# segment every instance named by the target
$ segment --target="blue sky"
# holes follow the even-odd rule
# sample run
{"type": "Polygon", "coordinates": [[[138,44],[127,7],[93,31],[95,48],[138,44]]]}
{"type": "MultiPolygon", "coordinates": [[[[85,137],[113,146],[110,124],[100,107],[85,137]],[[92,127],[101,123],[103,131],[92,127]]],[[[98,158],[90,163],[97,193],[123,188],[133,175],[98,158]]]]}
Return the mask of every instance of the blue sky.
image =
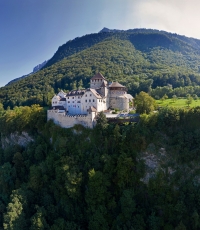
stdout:
{"type": "Polygon", "coordinates": [[[14,78],[20,77],[31,72],[33,67],[52,57],[58,48],[69,40],[87,34],[99,32],[104,27],[119,29],[148,28],[158,29],[185,35],[191,37],[195,37],[200,39],[199,11],[200,7],[200,1],[196,0],[103,0],[0,0],[0,87],[4,85],[14,78]]]}

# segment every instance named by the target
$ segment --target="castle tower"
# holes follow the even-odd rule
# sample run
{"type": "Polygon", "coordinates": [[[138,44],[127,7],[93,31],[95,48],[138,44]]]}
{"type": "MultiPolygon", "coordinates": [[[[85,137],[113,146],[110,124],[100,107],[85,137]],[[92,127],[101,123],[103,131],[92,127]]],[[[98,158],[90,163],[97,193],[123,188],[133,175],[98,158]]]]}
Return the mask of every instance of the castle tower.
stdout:
{"type": "Polygon", "coordinates": [[[99,89],[102,85],[103,82],[106,86],[107,85],[107,81],[106,80],[101,73],[97,73],[97,74],[93,76],[90,80],[90,88],[95,89],[99,89]]]}
{"type": "Polygon", "coordinates": [[[127,96],[127,91],[126,87],[117,82],[112,82],[110,86],[109,84],[109,103],[111,108],[116,108],[120,110],[128,110],[129,108],[129,99],[128,101],[126,94],[127,96]]]}
{"type": "Polygon", "coordinates": [[[114,97],[121,96],[127,93],[127,91],[126,87],[117,82],[112,82],[109,86],[110,93],[110,97],[114,97]]]}

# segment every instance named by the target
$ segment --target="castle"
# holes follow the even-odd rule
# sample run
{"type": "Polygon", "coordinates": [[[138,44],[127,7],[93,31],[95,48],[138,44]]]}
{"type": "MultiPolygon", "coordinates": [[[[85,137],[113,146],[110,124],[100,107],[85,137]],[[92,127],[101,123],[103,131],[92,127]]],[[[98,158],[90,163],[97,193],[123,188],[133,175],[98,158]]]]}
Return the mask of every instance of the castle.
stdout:
{"type": "Polygon", "coordinates": [[[54,122],[62,127],[67,128],[72,127],[76,124],[81,124],[86,127],[93,128],[96,123],[96,117],[98,113],[102,111],[106,111],[109,109],[117,109],[122,110],[129,111],[129,103],[134,98],[129,94],[127,94],[127,90],[125,86],[122,85],[117,82],[113,82],[109,84],[108,82],[101,73],[98,73],[90,79],[90,88],[87,89],[73,90],[67,93],[61,91],[56,95],[52,99],[52,108],[47,112],[47,116],[48,120],[52,119],[54,122]]]}

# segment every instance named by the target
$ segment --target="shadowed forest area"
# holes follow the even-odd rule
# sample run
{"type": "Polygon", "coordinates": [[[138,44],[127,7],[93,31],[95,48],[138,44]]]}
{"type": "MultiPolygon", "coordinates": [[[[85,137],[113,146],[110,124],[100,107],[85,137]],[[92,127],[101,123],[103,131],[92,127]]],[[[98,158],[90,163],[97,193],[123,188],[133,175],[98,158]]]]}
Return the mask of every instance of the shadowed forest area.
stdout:
{"type": "Polygon", "coordinates": [[[196,229],[200,229],[200,181],[199,166],[200,156],[199,152],[200,132],[200,108],[183,109],[163,108],[157,113],[140,115],[140,123],[120,126],[108,124],[105,117],[100,117],[94,129],[88,129],[78,125],[67,130],[55,125],[52,121],[46,122],[46,111],[40,106],[34,105],[30,107],[16,107],[12,110],[4,110],[1,105],[0,112],[1,145],[0,152],[0,223],[1,229],[49,229],[53,230],[106,229],[196,229]],[[19,144],[17,139],[13,140],[11,134],[16,133],[19,137],[24,131],[33,139],[25,145],[19,144]]]}

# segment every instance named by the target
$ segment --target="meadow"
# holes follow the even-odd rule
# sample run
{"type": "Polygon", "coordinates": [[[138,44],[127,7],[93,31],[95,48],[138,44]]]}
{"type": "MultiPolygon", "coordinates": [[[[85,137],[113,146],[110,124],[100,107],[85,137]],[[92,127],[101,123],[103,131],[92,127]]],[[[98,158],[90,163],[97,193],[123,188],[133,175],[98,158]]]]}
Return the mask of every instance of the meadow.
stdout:
{"type": "MultiPolygon", "coordinates": [[[[179,98],[175,100],[173,99],[157,100],[156,101],[157,105],[160,107],[165,107],[167,106],[181,108],[188,108],[187,99],[185,98],[179,98]]],[[[192,103],[188,106],[191,107],[195,107],[200,106],[200,99],[196,99],[198,100],[192,100],[192,103]]]]}

